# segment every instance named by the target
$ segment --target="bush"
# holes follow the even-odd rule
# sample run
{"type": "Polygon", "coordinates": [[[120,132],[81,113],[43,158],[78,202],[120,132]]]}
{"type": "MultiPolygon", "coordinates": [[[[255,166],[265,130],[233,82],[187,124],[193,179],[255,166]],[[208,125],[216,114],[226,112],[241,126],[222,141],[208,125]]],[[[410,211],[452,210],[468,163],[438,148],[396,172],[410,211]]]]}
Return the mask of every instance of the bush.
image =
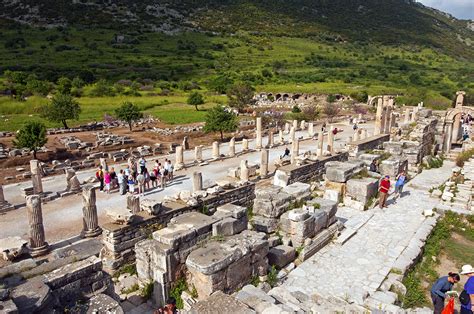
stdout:
{"type": "Polygon", "coordinates": [[[464,151],[459,154],[456,158],[456,165],[459,167],[463,167],[465,162],[471,158],[474,154],[474,149],[469,149],[471,150],[464,151]]]}

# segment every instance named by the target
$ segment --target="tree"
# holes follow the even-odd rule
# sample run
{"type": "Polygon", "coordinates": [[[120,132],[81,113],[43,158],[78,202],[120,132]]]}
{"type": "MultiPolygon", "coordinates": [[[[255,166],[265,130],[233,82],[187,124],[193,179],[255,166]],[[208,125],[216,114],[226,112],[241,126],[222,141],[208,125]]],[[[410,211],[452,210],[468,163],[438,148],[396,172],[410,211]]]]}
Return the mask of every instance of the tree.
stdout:
{"type": "Polygon", "coordinates": [[[240,111],[249,105],[253,104],[254,89],[252,86],[246,83],[237,83],[231,87],[227,94],[229,101],[229,105],[234,108],[238,109],[240,111]]]}
{"type": "Polygon", "coordinates": [[[332,119],[336,116],[338,115],[341,110],[340,106],[336,104],[326,103],[323,109],[323,113],[327,116],[330,122],[332,122],[332,119]]]}
{"type": "Polygon", "coordinates": [[[220,105],[216,105],[216,106],[210,109],[206,114],[204,130],[206,132],[220,132],[221,140],[223,140],[223,132],[231,132],[235,131],[238,127],[238,122],[236,114],[220,105]]]}
{"type": "Polygon", "coordinates": [[[52,122],[59,122],[63,124],[64,128],[68,129],[67,120],[73,119],[77,120],[81,111],[80,105],[71,95],[67,94],[61,94],[61,93],[54,96],[50,104],[47,105],[42,108],[41,116],[52,122]]]}
{"type": "Polygon", "coordinates": [[[34,121],[30,121],[25,124],[18,132],[14,141],[13,139],[13,145],[18,148],[27,148],[33,151],[33,158],[36,159],[36,153],[39,148],[43,146],[47,143],[46,130],[45,125],[40,122],[34,121]]]}
{"type": "Polygon", "coordinates": [[[66,77],[60,77],[57,82],[57,91],[61,94],[69,94],[71,93],[72,83],[70,79],[66,77]]]}
{"type": "Polygon", "coordinates": [[[301,109],[296,105],[295,104],[292,108],[292,111],[290,112],[295,113],[300,113],[301,111],[301,109]]]}
{"type": "Polygon", "coordinates": [[[116,114],[117,118],[128,123],[130,131],[132,131],[132,124],[133,122],[138,120],[143,117],[143,115],[140,110],[137,106],[130,102],[125,102],[117,109],[116,110],[116,114]]]}
{"type": "Polygon", "coordinates": [[[314,103],[303,108],[303,116],[306,121],[315,121],[320,116],[320,112],[316,105],[314,103]]]}
{"type": "Polygon", "coordinates": [[[196,111],[198,111],[198,105],[200,105],[204,104],[204,97],[198,92],[194,92],[190,94],[187,100],[187,103],[190,105],[195,106],[196,111]]]}

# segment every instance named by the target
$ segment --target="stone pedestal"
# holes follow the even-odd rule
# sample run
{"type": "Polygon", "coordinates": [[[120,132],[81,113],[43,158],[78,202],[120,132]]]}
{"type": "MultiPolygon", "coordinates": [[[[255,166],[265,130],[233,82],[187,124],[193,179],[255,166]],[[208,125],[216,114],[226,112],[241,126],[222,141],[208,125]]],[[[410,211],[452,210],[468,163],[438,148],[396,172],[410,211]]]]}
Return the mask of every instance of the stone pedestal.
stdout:
{"type": "Polygon", "coordinates": [[[285,129],[284,130],[285,134],[289,134],[290,130],[290,124],[289,123],[285,123],[285,129]]]}
{"type": "Polygon", "coordinates": [[[377,99],[377,107],[375,121],[375,125],[374,134],[377,135],[381,134],[382,133],[382,129],[383,111],[383,100],[381,97],[377,99]]]}
{"type": "Polygon", "coordinates": [[[203,189],[202,182],[203,182],[202,177],[202,173],[200,172],[194,172],[193,175],[193,192],[201,191],[203,189]]]}
{"type": "Polygon", "coordinates": [[[140,199],[138,195],[128,195],[127,198],[127,208],[132,214],[136,214],[141,211],[140,203],[140,199]]]}
{"type": "Polygon", "coordinates": [[[248,139],[243,139],[242,142],[242,151],[244,151],[244,152],[249,150],[249,146],[248,139]]]}
{"type": "Polygon", "coordinates": [[[301,130],[305,130],[306,128],[306,124],[305,120],[302,120],[300,123],[300,128],[301,130]]]}
{"type": "Polygon", "coordinates": [[[268,139],[267,146],[268,148],[272,148],[274,145],[274,134],[272,129],[271,128],[268,132],[268,139]]]}
{"type": "Polygon", "coordinates": [[[243,182],[248,182],[249,180],[249,170],[247,164],[247,160],[243,160],[241,161],[240,170],[240,181],[243,182]]]}
{"type": "Polygon", "coordinates": [[[203,146],[201,145],[195,147],[195,161],[199,163],[202,162],[203,158],[202,157],[202,150],[203,146]]]}
{"type": "Polygon", "coordinates": [[[214,143],[213,141],[212,148],[212,158],[215,159],[219,159],[220,157],[219,142],[215,141],[214,143]]]}
{"type": "Polygon", "coordinates": [[[229,142],[229,151],[228,156],[230,157],[234,157],[235,155],[235,139],[233,136],[229,142]]]}
{"type": "Polygon", "coordinates": [[[188,138],[186,135],[183,139],[182,145],[184,150],[190,149],[189,148],[189,143],[188,138]]]}
{"type": "Polygon", "coordinates": [[[32,178],[33,189],[33,193],[36,195],[40,195],[43,193],[42,180],[42,171],[40,167],[39,162],[38,160],[31,160],[30,163],[30,167],[32,178]]]}
{"type": "Polygon", "coordinates": [[[175,168],[176,170],[183,169],[184,167],[184,151],[183,146],[178,146],[176,147],[175,158],[175,168]]]}
{"type": "Polygon", "coordinates": [[[295,164],[296,162],[296,158],[298,157],[299,153],[299,139],[297,138],[293,141],[292,145],[292,149],[291,156],[290,160],[291,164],[295,164]]]}
{"type": "Polygon", "coordinates": [[[296,130],[297,129],[293,126],[292,128],[291,126],[290,133],[289,138],[290,136],[289,142],[292,143],[294,142],[296,135],[295,136],[296,130]]]}
{"type": "Polygon", "coordinates": [[[284,143],[284,139],[283,132],[282,130],[279,130],[279,144],[283,144],[284,143]]]}
{"type": "Polygon", "coordinates": [[[408,124],[410,121],[410,109],[408,108],[406,109],[405,110],[404,119],[404,123],[408,124]]]}
{"type": "Polygon", "coordinates": [[[297,120],[293,120],[293,125],[294,131],[297,131],[298,127],[298,121],[297,120]]]}
{"type": "Polygon", "coordinates": [[[367,129],[361,129],[360,132],[361,132],[360,137],[360,139],[365,139],[369,136],[368,135],[367,129]]]}
{"type": "Polygon", "coordinates": [[[332,125],[329,129],[328,136],[328,142],[327,149],[330,153],[332,156],[334,153],[334,134],[333,132],[334,128],[332,125]]]}
{"type": "Polygon", "coordinates": [[[0,212],[5,211],[6,211],[10,210],[14,208],[14,206],[10,204],[10,203],[6,201],[4,197],[3,187],[4,186],[0,185],[0,212]]]}
{"type": "Polygon", "coordinates": [[[318,135],[318,156],[321,157],[323,156],[324,144],[324,135],[322,131],[320,131],[318,135]]]}
{"type": "Polygon", "coordinates": [[[265,177],[268,175],[269,154],[269,150],[268,149],[264,149],[261,151],[260,166],[260,176],[265,177]]]}
{"type": "Polygon", "coordinates": [[[308,136],[312,138],[315,135],[314,130],[314,126],[313,122],[310,122],[308,125],[308,136]]]}
{"type": "Polygon", "coordinates": [[[359,130],[355,130],[354,133],[353,137],[353,141],[358,141],[359,139],[359,130]]]}
{"type": "Polygon", "coordinates": [[[92,185],[84,185],[82,194],[83,202],[83,235],[86,237],[94,237],[99,235],[102,233],[102,229],[98,225],[98,220],[96,202],[96,196],[95,187],[92,185]]]}
{"type": "Polygon", "coordinates": [[[261,149],[262,147],[262,121],[261,117],[257,117],[256,120],[256,149],[261,149]]]}
{"type": "Polygon", "coordinates": [[[28,220],[29,222],[29,247],[31,251],[31,256],[35,257],[43,255],[47,253],[49,249],[49,244],[45,241],[45,237],[42,214],[41,199],[39,195],[31,195],[26,198],[28,220]]]}

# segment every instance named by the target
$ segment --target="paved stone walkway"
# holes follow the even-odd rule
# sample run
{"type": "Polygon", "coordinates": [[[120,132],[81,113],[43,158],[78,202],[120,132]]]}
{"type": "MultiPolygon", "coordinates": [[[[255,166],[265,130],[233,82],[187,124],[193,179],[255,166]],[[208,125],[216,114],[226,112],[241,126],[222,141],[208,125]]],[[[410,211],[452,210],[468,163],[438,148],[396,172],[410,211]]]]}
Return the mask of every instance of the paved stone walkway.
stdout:
{"type": "Polygon", "coordinates": [[[442,168],[424,171],[410,182],[406,187],[402,198],[395,201],[389,196],[388,208],[381,210],[377,208],[366,212],[357,212],[347,208],[342,208],[337,215],[348,220],[346,224],[357,225],[361,228],[346,242],[342,245],[335,243],[329,245],[291,272],[282,287],[289,292],[299,291],[309,295],[316,293],[322,296],[334,296],[363,305],[366,297],[373,294],[381,285],[403,251],[408,247],[410,242],[420,227],[425,228],[429,223],[433,224],[433,218],[426,219],[422,214],[424,209],[432,209],[439,203],[438,199],[430,198],[428,190],[432,186],[438,186],[448,178],[454,165],[450,162],[446,162],[442,168]]]}

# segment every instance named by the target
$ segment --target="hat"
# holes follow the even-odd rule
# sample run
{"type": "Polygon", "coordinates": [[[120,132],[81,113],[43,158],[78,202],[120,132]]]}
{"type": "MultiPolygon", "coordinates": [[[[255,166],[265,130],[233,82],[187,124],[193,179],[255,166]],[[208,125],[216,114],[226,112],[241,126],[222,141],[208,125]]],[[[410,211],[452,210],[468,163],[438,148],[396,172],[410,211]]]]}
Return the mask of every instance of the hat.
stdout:
{"type": "Polygon", "coordinates": [[[474,269],[471,265],[467,264],[468,265],[463,265],[462,267],[461,274],[463,275],[467,274],[474,273],[474,269]]]}

